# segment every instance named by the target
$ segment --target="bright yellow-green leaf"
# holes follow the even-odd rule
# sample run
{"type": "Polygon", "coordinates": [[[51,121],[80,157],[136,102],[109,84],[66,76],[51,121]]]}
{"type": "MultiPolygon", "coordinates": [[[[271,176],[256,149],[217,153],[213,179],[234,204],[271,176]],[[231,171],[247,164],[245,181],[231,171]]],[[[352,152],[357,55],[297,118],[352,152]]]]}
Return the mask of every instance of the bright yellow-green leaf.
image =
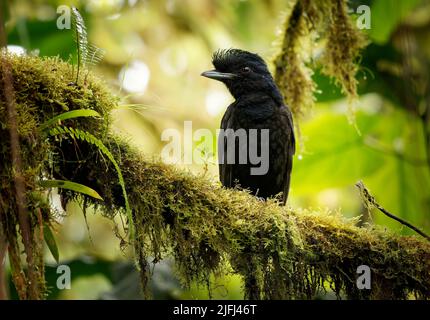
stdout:
{"type": "Polygon", "coordinates": [[[51,126],[51,125],[58,124],[59,121],[75,118],[82,117],[100,117],[99,113],[93,110],[89,109],[80,109],[78,110],[74,110],[60,114],[50,119],[43,123],[40,127],[43,130],[51,126]]]}
{"type": "Polygon", "coordinates": [[[93,189],[81,184],[69,181],[59,180],[44,180],[40,181],[40,186],[47,188],[59,188],[66,189],[78,192],[92,197],[98,199],[103,200],[101,196],[93,189]]]}

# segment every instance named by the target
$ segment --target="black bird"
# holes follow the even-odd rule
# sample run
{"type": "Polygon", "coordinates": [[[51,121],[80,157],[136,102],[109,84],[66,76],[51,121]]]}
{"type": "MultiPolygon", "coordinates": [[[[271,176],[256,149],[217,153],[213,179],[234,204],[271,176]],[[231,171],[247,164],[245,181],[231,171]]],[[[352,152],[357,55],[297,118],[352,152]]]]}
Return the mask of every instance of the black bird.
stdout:
{"type": "Polygon", "coordinates": [[[221,131],[218,142],[220,163],[219,168],[220,179],[223,185],[231,188],[237,186],[241,188],[248,189],[255,195],[266,199],[282,193],[282,203],[285,204],[288,196],[295,144],[292,115],[290,110],[283,102],[283,98],[272,77],[265,62],[259,55],[238,49],[217,50],[213,55],[212,60],[215,70],[204,72],[200,75],[223,82],[236,100],[227,109],[221,121],[221,131]],[[234,147],[229,149],[227,140],[232,136],[231,131],[238,132],[237,129],[244,129],[248,134],[247,140],[234,139],[234,147]],[[251,149],[256,146],[262,159],[261,165],[256,165],[251,156],[256,153],[251,149]],[[240,160],[239,154],[245,150],[247,156],[246,163],[240,160]],[[268,129],[268,140],[264,142],[262,129],[268,129]],[[259,174],[252,173],[251,168],[262,167],[259,174]],[[259,132],[257,136],[253,136],[250,129],[255,129],[259,132]],[[262,162],[266,159],[267,170],[264,170],[262,162]],[[222,134],[225,129],[232,129],[229,134],[222,134]],[[228,161],[230,155],[234,161],[228,161]],[[234,150],[235,155],[231,155],[234,150]]]}

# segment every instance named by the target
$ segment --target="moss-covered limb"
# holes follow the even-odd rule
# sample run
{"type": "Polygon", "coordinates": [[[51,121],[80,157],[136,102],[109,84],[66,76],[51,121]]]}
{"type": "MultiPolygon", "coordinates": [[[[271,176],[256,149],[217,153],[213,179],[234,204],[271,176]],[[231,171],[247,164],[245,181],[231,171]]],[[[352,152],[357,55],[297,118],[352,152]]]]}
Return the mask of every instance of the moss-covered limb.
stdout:
{"type": "MultiPolygon", "coordinates": [[[[21,146],[19,142],[18,125],[18,116],[13,85],[12,65],[8,58],[2,55],[1,57],[1,87],[3,99],[1,100],[6,120],[5,122],[8,129],[10,165],[10,172],[13,198],[15,202],[17,215],[15,217],[18,222],[18,224],[24,248],[27,264],[35,268],[28,268],[26,275],[27,283],[26,297],[30,299],[40,299],[43,295],[42,293],[44,285],[43,278],[43,264],[39,263],[41,255],[40,250],[36,250],[37,242],[35,242],[33,230],[34,226],[31,225],[31,217],[28,211],[26,197],[25,178],[24,180],[21,146]]],[[[1,232],[4,232],[3,222],[1,224],[2,228],[1,232]]]]}
{"type": "MultiPolygon", "coordinates": [[[[14,84],[27,197],[27,206],[32,214],[32,231],[36,238],[41,219],[49,223],[53,215],[46,201],[46,195],[36,182],[43,177],[68,180],[92,187],[103,197],[104,201],[88,198],[86,203],[96,205],[109,218],[126,206],[115,166],[105,158],[97,146],[66,135],[57,138],[45,136],[39,131],[40,124],[67,109],[93,109],[103,115],[103,119],[67,119],[67,126],[79,128],[102,140],[118,163],[122,171],[136,230],[135,243],[136,260],[140,265],[142,284],[146,283],[150,268],[145,264],[149,256],[156,262],[167,256],[175,257],[178,274],[186,285],[195,280],[206,285],[210,273],[221,274],[232,271],[243,276],[247,298],[314,298],[329,284],[337,294],[352,298],[385,298],[404,299],[415,295],[420,298],[430,298],[430,247],[428,243],[412,237],[401,237],[387,232],[356,227],[352,221],[345,221],[340,215],[281,207],[274,201],[263,202],[242,191],[222,189],[218,183],[201,176],[195,176],[155,161],[149,161],[123,141],[108,135],[109,113],[116,101],[96,79],[89,77],[86,87],[74,84],[70,65],[55,59],[7,56],[13,65],[14,84]],[[372,290],[358,290],[355,284],[357,266],[367,264],[372,270],[372,290]]],[[[7,139],[0,142],[0,216],[9,245],[9,255],[14,271],[14,282],[22,298],[26,298],[26,279],[22,273],[17,230],[17,212],[11,180],[10,147],[7,139]]],[[[0,136],[4,137],[7,129],[4,104],[0,103],[0,136]]],[[[64,202],[79,195],[62,190],[64,202]]],[[[35,251],[41,253],[40,238],[35,239],[35,251]]],[[[0,91],[0,102],[4,99],[0,91]]]]}
{"type": "MultiPolygon", "coordinates": [[[[106,132],[109,122],[109,112],[115,105],[115,100],[107,90],[100,86],[99,81],[91,77],[89,85],[81,86],[73,83],[72,66],[55,58],[43,60],[36,57],[20,57],[0,52],[0,135],[1,139],[0,150],[0,205],[1,233],[6,235],[13,279],[20,298],[42,298],[45,291],[43,268],[43,243],[40,239],[42,224],[51,222],[52,216],[46,195],[38,184],[38,179],[61,176],[55,163],[62,155],[63,150],[59,141],[51,141],[40,131],[40,125],[55,115],[71,109],[92,109],[98,111],[104,119],[67,120],[70,127],[78,127],[96,133],[101,137],[106,132]],[[25,229],[26,239],[31,242],[29,248],[34,254],[29,273],[35,272],[37,279],[31,280],[24,270],[26,269],[20,256],[22,229],[19,222],[19,210],[14,180],[16,173],[12,159],[16,158],[13,154],[17,150],[16,146],[20,148],[19,153],[22,160],[20,176],[22,182],[24,204],[29,216],[29,226],[25,229]],[[8,91],[3,89],[9,85],[12,87],[16,118],[17,140],[14,147],[9,133],[12,126],[8,116],[8,91]],[[30,290],[36,283],[39,288],[30,290]]],[[[76,143],[72,143],[73,147],[70,152],[77,156],[89,149],[83,145],[82,151],[76,143]]],[[[75,165],[82,165],[82,157],[80,162],[75,165]]]]}
{"type": "MultiPolygon", "coordinates": [[[[140,234],[137,243],[141,243],[145,255],[153,257],[156,261],[170,254],[175,256],[179,273],[185,283],[196,279],[203,283],[210,272],[226,272],[228,265],[244,277],[248,298],[311,298],[316,296],[323,287],[325,281],[331,284],[337,293],[352,298],[387,298],[402,299],[414,294],[422,298],[430,298],[430,244],[412,237],[400,237],[390,233],[355,226],[353,221],[346,221],[340,215],[302,210],[291,210],[278,206],[275,201],[263,202],[241,191],[224,189],[202,177],[197,177],[162,164],[146,160],[123,144],[120,153],[124,176],[137,222],[136,228],[140,234]],[[357,267],[364,264],[372,269],[372,290],[358,290],[356,285],[357,267]]],[[[104,187],[115,176],[113,171],[104,175],[100,185],[101,192],[111,192],[111,187],[104,187]]],[[[106,200],[113,207],[121,204],[121,196],[106,200]]],[[[114,149],[119,155],[119,149],[114,149]]]]}

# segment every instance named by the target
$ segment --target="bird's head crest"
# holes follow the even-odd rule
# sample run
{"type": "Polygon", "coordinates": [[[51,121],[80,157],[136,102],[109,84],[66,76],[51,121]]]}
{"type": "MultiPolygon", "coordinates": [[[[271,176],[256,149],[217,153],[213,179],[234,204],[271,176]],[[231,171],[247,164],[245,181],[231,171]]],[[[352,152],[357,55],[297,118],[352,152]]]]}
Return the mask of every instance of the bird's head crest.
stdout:
{"type": "Polygon", "coordinates": [[[231,49],[220,49],[214,52],[212,58],[212,62],[216,69],[220,71],[230,71],[235,68],[243,65],[247,65],[251,66],[255,68],[267,69],[267,66],[263,59],[257,54],[242,50],[230,48],[231,49]]]}
{"type": "Polygon", "coordinates": [[[242,50],[230,48],[217,50],[212,56],[212,60],[215,70],[203,71],[202,76],[220,81],[224,83],[235,98],[248,94],[253,94],[259,92],[272,96],[279,104],[282,104],[282,97],[277,88],[264,60],[257,54],[242,50]]]}

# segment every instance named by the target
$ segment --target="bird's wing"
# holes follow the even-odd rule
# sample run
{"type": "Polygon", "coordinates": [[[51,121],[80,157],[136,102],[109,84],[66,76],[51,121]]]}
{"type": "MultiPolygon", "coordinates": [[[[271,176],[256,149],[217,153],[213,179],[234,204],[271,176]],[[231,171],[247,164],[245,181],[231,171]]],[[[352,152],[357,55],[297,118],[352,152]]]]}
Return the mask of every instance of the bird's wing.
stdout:
{"type": "Polygon", "coordinates": [[[285,117],[285,121],[287,125],[286,134],[286,150],[285,148],[286,156],[286,160],[284,176],[283,183],[283,203],[285,204],[288,197],[290,185],[290,180],[293,162],[293,156],[295,153],[295,144],[294,127],[293,120],[291,112],[288,107],[285,107],[285,111],[280,116],[285,117]]]}
{"type": "MultiPolygon", "coordinates": [[[[219,172],[220,180],[223,186],[229,187],[233,187],[233,172],[234,168],[232,164],[226,164],[227,154],[227,139],[224,135],[220,135],[219,138],[220,139],[223,139],[223,144],[221,145],[219,140],[218,143],[219,148],[218,149],[218,156],[219,160],[224,159],[223,163],[219,162],[219,172]]],[[[226,111],[222,119],[221,124],[221,129],[224,130],[231,127],[229,123],[231,118],[233,106],[231,104],[226,111]]]]}

